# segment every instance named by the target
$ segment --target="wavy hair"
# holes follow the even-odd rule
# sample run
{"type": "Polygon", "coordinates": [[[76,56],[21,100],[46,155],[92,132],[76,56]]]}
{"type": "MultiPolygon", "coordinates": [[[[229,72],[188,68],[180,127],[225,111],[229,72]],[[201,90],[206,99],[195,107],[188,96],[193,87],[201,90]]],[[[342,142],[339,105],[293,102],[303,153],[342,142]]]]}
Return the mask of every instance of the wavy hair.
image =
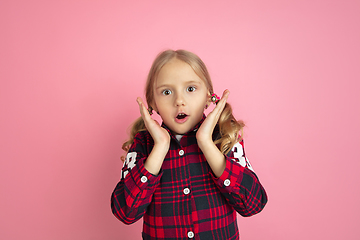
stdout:
{"type": "MultiPolygon", "coordinates": [[[[160,53],[155,59],[150,69],[147,79],[145,90],[146,101],[148,106],[153,106],[154,102],[154,96],[153,87],[160,71],[164,65],[174,58],[176,58],[190,65],[194,71],[204,82],[211,95],[213,92],[213,85],[208,71],[203,61],[194,53],[184,50],[167,50],[160,53]]],[[[218,124],[220,132],[220,137],[216,140],[214,142],[223,154],[227,154],[231,149],[233,145],[241,139],[241,135],[239,135],[245,125],[243,121],[236,120],[232,113],[232,109],[229,103],[226,103],[218,121],[218,124]]],[[[131,145],[134,141],[134,138],[137,133],[146,129],[144,122],[140,116],[131,126],[129,139],[122,144],[122,149],[127,153],[131,145]]],[[[120,158],[125,161],[125,155],[120,158]]]]}

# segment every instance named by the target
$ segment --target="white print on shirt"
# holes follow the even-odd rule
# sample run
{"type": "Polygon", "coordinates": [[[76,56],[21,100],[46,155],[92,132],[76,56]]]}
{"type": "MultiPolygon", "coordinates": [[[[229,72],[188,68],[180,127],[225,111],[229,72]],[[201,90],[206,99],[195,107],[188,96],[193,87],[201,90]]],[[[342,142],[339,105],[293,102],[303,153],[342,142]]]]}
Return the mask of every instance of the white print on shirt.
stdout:
{"type": "Polygon", "coordinates": [[[246,167],[252,171],[254,171],[248,159],[244,155],[243,148],[241,144],[240,143],[236,143],[233,147],[232,150],[234,154],[234,158],[238,159],[237,160],[236,162],[238,162],[241,166],[246,167]]]}
{"type": "Polygon", "coordinates": [[[127,154],[126,159],[123,166],[121,175],[123,179],[124,177],[125,179],[126,175],[130,172],[128,171],[131,170],[135,165],[137,153],[135,152],[131,152],[127,154]]]}

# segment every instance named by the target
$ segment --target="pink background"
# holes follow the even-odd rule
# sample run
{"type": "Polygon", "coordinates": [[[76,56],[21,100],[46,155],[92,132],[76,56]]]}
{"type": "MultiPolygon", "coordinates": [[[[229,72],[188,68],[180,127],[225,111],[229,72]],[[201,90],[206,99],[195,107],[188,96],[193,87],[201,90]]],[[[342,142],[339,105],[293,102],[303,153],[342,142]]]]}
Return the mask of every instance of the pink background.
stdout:
{"type": "Polygon", "coordinates": [[[113,216],[110,209],[110,195],[120,176],[122,150],[121,145],[126,138],[126,128],[139,114],[135,98],[143,94],[144,82],[152,61],[159,51],[169,48],[183,48],[196,52],[207,64],[218,94],[227,88],[231,91],[229,101],[233,106],[235,115],[246,122],[245,140],[248,157],[268,193],[269,201],[263,212],[250,218],[238,217],[242,239],[254,240],[273,239],[287,240],[310,239],[359,239],[360,190],[360,126],[360,18],[358,1],[325,1],[321,0],[293,1],[282,0],[226,1],[26,1],[2,0],[0,4],[0,172],[0,231],[1,239],[115,239],[140,239],[142,220],[127,227],[113,216]]]}

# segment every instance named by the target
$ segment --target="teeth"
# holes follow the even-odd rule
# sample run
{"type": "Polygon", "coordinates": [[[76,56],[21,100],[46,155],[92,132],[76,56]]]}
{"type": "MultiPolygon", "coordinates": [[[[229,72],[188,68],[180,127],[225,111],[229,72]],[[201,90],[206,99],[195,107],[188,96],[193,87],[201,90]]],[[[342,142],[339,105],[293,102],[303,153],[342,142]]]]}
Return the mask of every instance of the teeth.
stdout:
{"type": "Polygon", "coordinates": [[[181,114],[178,114],[177,118],[180,119],[185,118],[187,115],[183,113],[179,113],[181,114]]]}

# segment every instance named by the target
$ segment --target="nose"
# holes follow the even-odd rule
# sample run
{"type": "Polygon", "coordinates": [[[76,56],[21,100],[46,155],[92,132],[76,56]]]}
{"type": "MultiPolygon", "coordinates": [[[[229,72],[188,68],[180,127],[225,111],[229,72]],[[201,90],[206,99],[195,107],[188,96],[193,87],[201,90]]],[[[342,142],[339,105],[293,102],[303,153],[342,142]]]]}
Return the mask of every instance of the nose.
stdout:
{"type": "Polygon", "coordinates": [[[185,100],[183,94],[179,93],[180,94],[176,94],[175,102],[175,106],[184,106],[185,104],[185,100]]]}

